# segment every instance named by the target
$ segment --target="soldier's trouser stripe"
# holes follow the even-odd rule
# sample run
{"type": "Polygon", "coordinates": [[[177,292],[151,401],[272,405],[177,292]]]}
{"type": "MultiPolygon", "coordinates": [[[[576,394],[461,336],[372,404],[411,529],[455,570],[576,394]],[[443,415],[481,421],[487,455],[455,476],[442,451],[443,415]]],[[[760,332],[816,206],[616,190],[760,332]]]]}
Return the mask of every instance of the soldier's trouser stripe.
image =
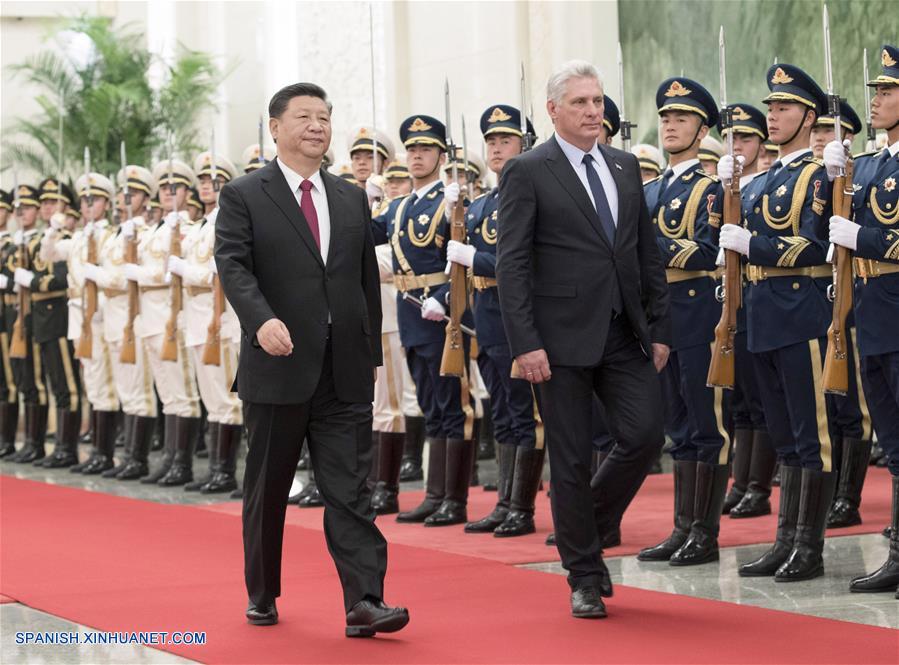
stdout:
{"type": "Polygon", "coordinates": [[[68,340],[65,338],[59,338],[58,342],[60,350],[60,356],[70,397],[69,406],[69,411],[77,414],[80,410],[80,392],[74,374],[73,367],[68,340]]]}
{"type": "Polygon", "coordinates": [[[820,341],[817,339],[809,341],[809,348],[815,394],[815,401],[817,428],[820,445],[820,455],[822,463],[822,471],[827,472],[832,471],[832,444],[829,432],[825,399],[823,389],[823,365],[820,341]]]}
{"type": "Polygon", "coordinates": [[[40,347],[38,343],[32,341],[32,359],[34,370],[34,379],[38,394],[38,403],[43,406],[48,404],[46,388],[42,379],[43,375],[43,368],[40,355],[40,347]]]}
{"type": "Polygon", "coordinates": [[[852,339],[854,350],[853,358],[855,363],[856,383],[856,387],[858,395],[859,407],[861,414],[862,440],[867,441],[871,440],[873,433],[872,417],[870,413],[862,381],[861,370],[861,363],[857,343],[857,335],[854,335],[852,339]]]}
{"type": "Polygon", "coordinates": [[[9,338],[8,333],[4,332],[0,334],[0,351],[2,354],[4,377],[8,392],[6,399],[8,403],[13,404],[18,401],[17,390],[9,354],[9,338]]]}

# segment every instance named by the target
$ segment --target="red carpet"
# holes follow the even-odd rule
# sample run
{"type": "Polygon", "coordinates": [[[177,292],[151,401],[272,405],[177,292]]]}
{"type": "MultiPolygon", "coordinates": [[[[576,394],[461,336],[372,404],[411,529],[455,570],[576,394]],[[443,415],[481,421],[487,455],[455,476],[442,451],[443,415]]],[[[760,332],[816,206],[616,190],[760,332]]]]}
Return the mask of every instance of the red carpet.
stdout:
{"type": "Polygon", "coordinates": [[[391,639],[351,640],[343,638],[342,605],[336,575],[319,532],[294,526],[286,528],[281,623],[274,627],[250,627],[241,615],[245,606],[239,518],[187,506],[157,504],[0,476],[0,532],[2,536],[0,592],[28,605],[102,630],[207,631],[206,646],[166,646],[166,650],[204,662],[231,663],[745,663],[896,663],[897,635],[895,631],[768,610],[621,587],[609,604],[612,616],[604,621],[581,621],[569,618],[564,577],[515,568],[486,560],[392,544],[387,601],[407,603],[413,610],[409,628],[391,639]]]}
{"type": "MultiPolygon", "coordinates": [[[[379,518],[378,523],[388,541],[452,553],[473,556],[511,564],[559,560],[555,548],[543,545],[545,538],[552,528],[549,500],[544,492],[538,496],[536,516],[537,533],[529,536],[503,539],[494,538],[491,534],[463,534],[463,526],[436,528],[425,528],[419,525],[400,524],[391,516],[379,518]]],[[[642,548],[659,542],[669,534],[672,528],[673,475],[669,474],[649,476],[625,516],[622,526],[622,545],[607,551],[606,556],[610,557],[634,554],[642,548]]],[[[890,475],[886,469],[871,467],[863,489],[862,514],[864,523],[855,527],[828,531],[828,537],[880,532],[890,521],[890,475]]],[[[775,487],[772,502],[774,514],[758,518],[734,520],[722,517],[719,542],[722,547],[774,542],[779,489],[775,487]]],[[[479,488],[472,488],[469,501],[469,518],[478,519],[491,511],[496,501],[496,493],[488,493],[479,488]]],[[[300,509],[292,505],[288,510],[288,523],[321,530],[323,509],[300,509]]],[[[239,501],[203,506],[209,510],[239,515],[241,510],[239,501]]],[[[405,492],[401,496],[401,509],[410,509],[421,501],[424,492],[405,492]]]]}

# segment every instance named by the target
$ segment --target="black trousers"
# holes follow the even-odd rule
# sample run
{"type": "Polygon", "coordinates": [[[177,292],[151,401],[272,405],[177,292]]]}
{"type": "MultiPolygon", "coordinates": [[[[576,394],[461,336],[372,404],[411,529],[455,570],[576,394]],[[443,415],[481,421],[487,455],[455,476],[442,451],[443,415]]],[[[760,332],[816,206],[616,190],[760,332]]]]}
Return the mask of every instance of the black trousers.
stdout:
{"type": "Polygon", "coordinates": [[[48,398],[45,383],[46,375],[41,359],[40,345],[33,342],[30,333],[26,333],[26,350],[27,354],[25,358],[11,358],[10,362],[15,384],[20,394],[23,403],[42,406],[48,404],[48,398]]]}
{"type": "Polygon", "coordinates": [[[573,367],[551,366],[552,380],[538,385],[541,412],[544,422],[552,475],[551,503],[558,549],[572,589],[597,585],[602,574],[601,551],[598,533],[608,526],[616,525],[641,485],[654,458],[664,443],[660,382],[652,361],[644,355],[625,316],[619,316],[612,321],[602,359],[596,367],[573,367]],[[596,473],[595,490],[591,490],[591,462],[593,447],[593,395],[601,402],[615,445],[596,473]]]}
{"type": "Polygon", "coordinates": [[[80,412],[81,404],[80,397],[81,393],[80,376],[78,369],[78,362],[74,357],[73,343],[65,337],[39,343],[41,362],[53,393],[57,409],[65,409],[74,413],[80,412]]]}
{"type": "Polygon", "coordinates": [[[288,496],[304,438],[308,441],[312,467],[324,504],[324,532],[329,551],[337,567],[347,611],[367,596],[382,600],[387,561],[387,544],[375,523],[366,482],[371,464],[372,403],[349,403],[340,401],[335,394],[330,343],[326,349],[319,383],[310,402],[288,405],[245,403],[244,410],[248,436],[248,453],[244,478],[243,527],[245,578],[249,599],[261,605],[279,596],[284,522],[288,496]]]}

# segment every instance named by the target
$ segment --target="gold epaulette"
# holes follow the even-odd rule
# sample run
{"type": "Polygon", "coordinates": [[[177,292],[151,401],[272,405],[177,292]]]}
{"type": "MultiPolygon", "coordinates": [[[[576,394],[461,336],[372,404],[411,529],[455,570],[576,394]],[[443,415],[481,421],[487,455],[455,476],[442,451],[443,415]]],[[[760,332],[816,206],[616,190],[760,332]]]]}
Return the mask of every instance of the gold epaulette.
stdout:
{"type": "Polygon", "coordinates": [[[881,153],[881,150],[873,150],[871,151],[866,151],[853,155],[853,161],[864,157],[875,156],[881,153]]]}

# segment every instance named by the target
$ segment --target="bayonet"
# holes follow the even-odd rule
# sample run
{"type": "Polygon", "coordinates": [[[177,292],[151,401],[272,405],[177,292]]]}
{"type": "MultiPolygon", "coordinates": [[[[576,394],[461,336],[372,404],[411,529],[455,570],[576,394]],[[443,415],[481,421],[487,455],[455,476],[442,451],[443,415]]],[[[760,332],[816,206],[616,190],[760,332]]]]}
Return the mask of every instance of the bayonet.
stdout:
{"type": "MultiPolygon", "coordinates": [[[[834,136],[836,140],[842,143],[842,131],[840,113],[840,98],[834,91],[834,83],[832,65],[831,46],[828,9],[826,3],[823,5],[823,29],[824,45],[825,67],[825,82],[830,114],[832,116],[834,124],[834,136]]],[[[842,169],[839,175],[844,175],[842,169]]]]}
{"type": "Polygon", "coordinates": [[[377,136],[377,124],[375,72],[375,59],[373,17],[373,4],[369,2],[369,21],[370,43],[371,92],[372,112],[373,171],[372,175],[377,175],[379,172],[379,160],[377,136]]]}
{"type": "Polygon", "coordinates": [[[867,84],[869,77],[867,47],[863,51],[863,98],[865,101],[866,141],[866,151],[873,151],[876,146],[876,131],[872,124],[871,100],[867,84]]]}
{"type": "Polygon", "coordinates": [[[452,139],[451,120],[450,93],[447,77],[445,80],[445,120],[447,149],[451,161],[452,169],[452,178],[455,183],[458,179],[456,153],[456,147],[452,139]]]}
{"type": "Polygon", "coordinates": [[[618,41],[617,50],[617,57],[619,84],[619,98],[620,128],[623,150],[630,151],[632,135],[631,130],[638,125],[632,123],[627,120],[625,101],[625,92],[623,58],[621,45],[618,41]]]}
{"type": "Polygon", "coordinates": [[[177,186],[174,180],[173,165],[174,136],[170,133],[169,142],[169,160],[168,158],[169,166],[168,170],[169,190],[170,194],[172,197],[172,211],[178,214],[177,195],[177,186]]]}
{"type": "Polygon", "coordinates": [[[64,131],[65,97],[64,90],[60,90],[60,102],[58,124],[58,149],[57,172],[57,181],[59,198],[58,199],[58,212],[64,212],[65,208],[62,198],[63,193],[62,186],[63,179],[64,131]]]}
{"type": "Polygon", "coordinates": [[[261,164],[268,163],[264,155],[263,139],[264,135],[264,124],[263,113],[259,115],[258,129],[259,159],[261,164]]]}
{"type": "Polygon", "coordinates": [[[93,197],[90,179],[91,167],[91,156],[89,147],[85,145],[84,152],[85,182],[87,189],[87,193],[86,195],[88,207],[88,222],[94,222],[93,207],[93,197]]]}
{"type": "Polygon", "coordinates": [[[128,219],[133,219],[133,214],[130,187],[127,170],[126,147],[124,139],[120,144],[120,159],[123,176],[123,195],[128,219]]]}
{"type": "Polygon", "coordinates": [[[218,180],[218,171],[216,163],[215,131],[213,127],[210,134],[210,149],[211,171],[211,177],[214,193],[215,191],[216,203],[216,206],[218,202],[218,194],[220,187],[218,180]]]}
{"type": "Polygon", "coordinates": [[[470,190],[471,182],[472,181],[469,164],[467,145],[467,134],[464,114],[461,117],[461,122],[463,146],[463,167],[464,169],[466,186],[469,190],[468,194],[470,199],[472,194],[470,190]]]}

